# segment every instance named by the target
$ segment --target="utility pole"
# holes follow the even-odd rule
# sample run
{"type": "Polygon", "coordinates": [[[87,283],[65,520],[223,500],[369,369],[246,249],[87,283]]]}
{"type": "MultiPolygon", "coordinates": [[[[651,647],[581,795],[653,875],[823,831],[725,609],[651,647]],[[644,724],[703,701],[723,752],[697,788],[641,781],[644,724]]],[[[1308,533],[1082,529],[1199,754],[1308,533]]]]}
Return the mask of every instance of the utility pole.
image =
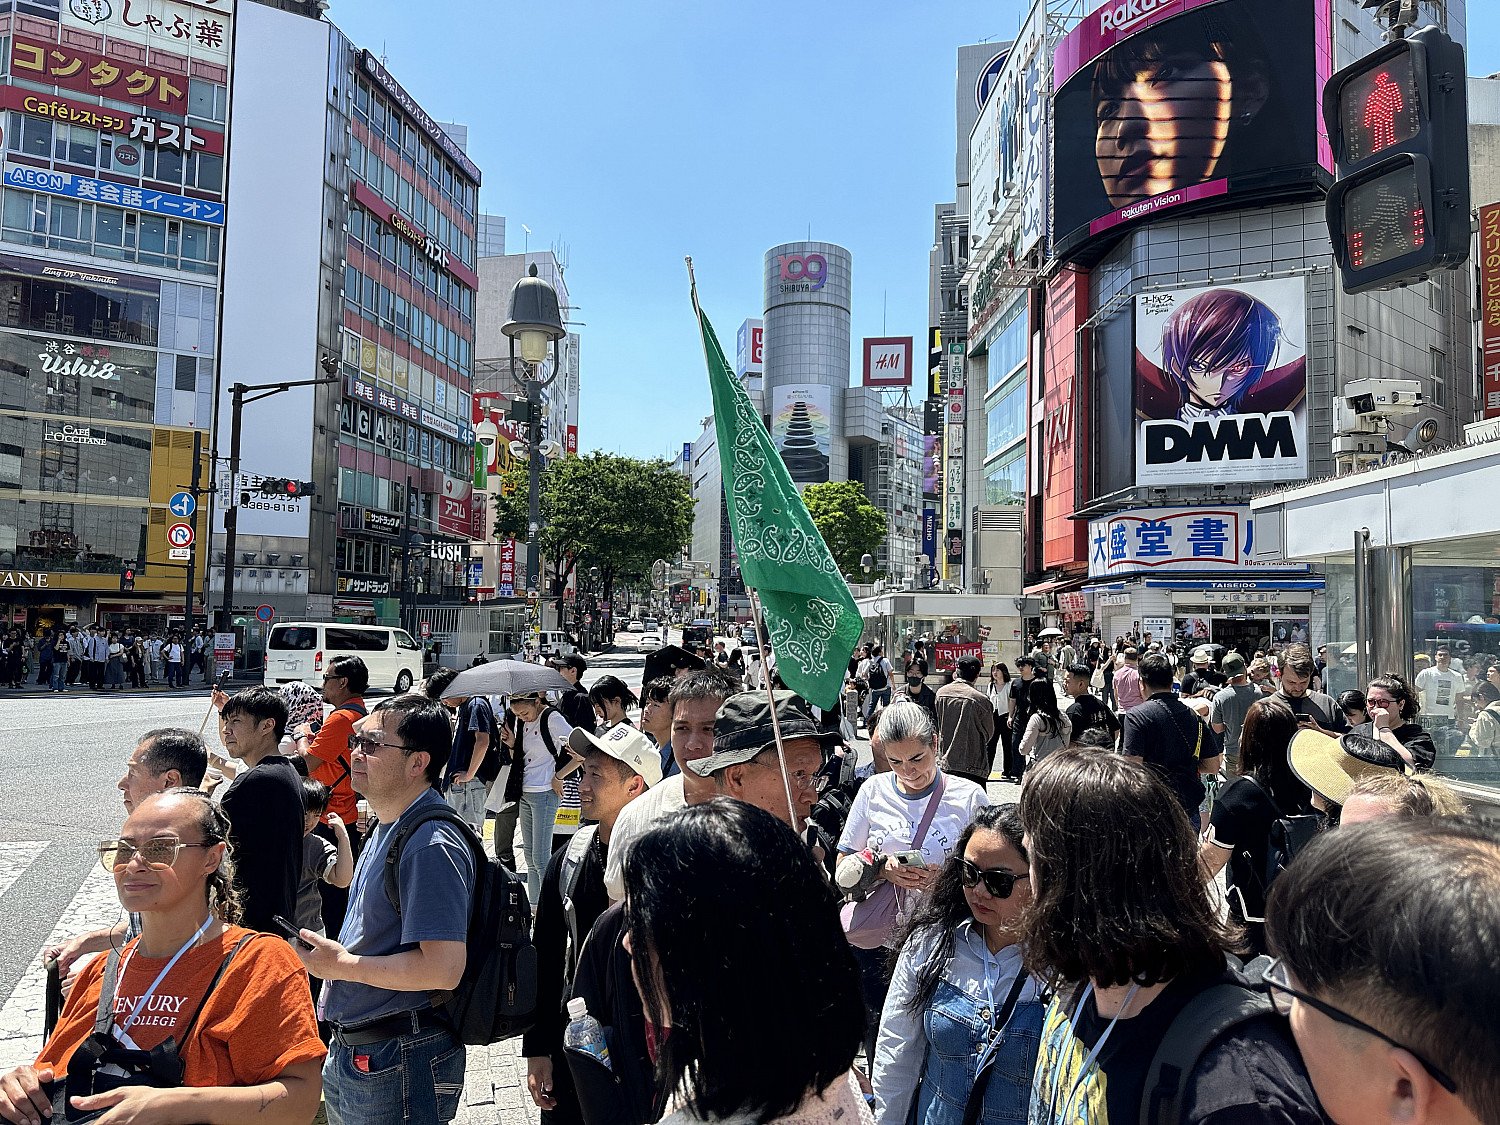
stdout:
{"type": "MultiPolygon", "coordinates": [[[[229,458],[230,501],[225,510],[225,577],[218,617],[217,632],[233,632],[232,624],[234,593],[235,553],[237,542],[238,491],[239,483],[242,409],[246,405],[296,387],[336,384],[341,381],[336,375],[327,378],[249,385],[237,382],[232,385],[231,442],[229,458]],[[264,392],[246,398],[250,391],[264,392]]],[[[337,371],[337,359],[326,355],[321,362],[325,370],[337,371]]]]}
{"type": "MultiPolygon", "coordinates": [[[[197,538],[195,534],[193,542],[190,546],[186,573],[184,627],[185,643],[190,644],[190,636],[193,626],[194,611],[193,607],[196,570],[197,538]]],[[[196,504],[202,491],[207,491],[200,488],[203,433],[195,429],[193,437],[193,460],[190,486],[188,490],[196,504]]],[[[205,672],[207,667],[205,658],[205,672]]]]}

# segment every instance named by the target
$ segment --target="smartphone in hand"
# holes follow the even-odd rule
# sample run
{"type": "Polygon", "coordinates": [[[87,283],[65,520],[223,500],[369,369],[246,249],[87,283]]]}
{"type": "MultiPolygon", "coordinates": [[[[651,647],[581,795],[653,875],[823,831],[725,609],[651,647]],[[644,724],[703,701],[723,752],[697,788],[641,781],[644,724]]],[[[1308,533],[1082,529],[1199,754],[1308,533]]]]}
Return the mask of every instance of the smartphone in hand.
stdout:
{"type": "Polygon", "coordinates": [[[274,915],[272,920],[277,929],[289,940],[310,951],[315,947],[301,936],[300,928],[282,915],[274,915]]]}

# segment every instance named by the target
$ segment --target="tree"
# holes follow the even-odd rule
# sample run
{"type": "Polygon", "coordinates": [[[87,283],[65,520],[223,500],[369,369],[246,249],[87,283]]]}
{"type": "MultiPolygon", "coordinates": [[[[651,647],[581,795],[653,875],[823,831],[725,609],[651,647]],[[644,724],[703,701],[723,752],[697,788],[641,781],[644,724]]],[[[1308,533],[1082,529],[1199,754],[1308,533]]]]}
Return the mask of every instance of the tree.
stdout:
{"type": "MultiPolygon", "coordinates": [[[[644,461],[597,451],[584,456],[563,458],[550,463],[542,473],[540,505],[543,524],[539,540],[552,595],[561,598],[569,577],[579,568],[599,567],[607,601],[616,583],[638,580],[648,575],[655,558],[675,558],[691,538],[693,502],[688,493],[688,480],[672,464],[661,460],[644,461]]],[[[525,540],[528,524],[528,479],[524,467],[506,476],[511,495],[500,499],[496,512],[496,535],[525,540]]]]}
{"type": "Polygon", "coordinates": [[[848,577],[858,574],[861,557],[866,553],[874,554],[886,537],[888,528],[885,514],[869,502],[862,484],[856,481],[829,482],[807,485],[803,493],[803,499],[813,520],[841,571],[848,577]]]}

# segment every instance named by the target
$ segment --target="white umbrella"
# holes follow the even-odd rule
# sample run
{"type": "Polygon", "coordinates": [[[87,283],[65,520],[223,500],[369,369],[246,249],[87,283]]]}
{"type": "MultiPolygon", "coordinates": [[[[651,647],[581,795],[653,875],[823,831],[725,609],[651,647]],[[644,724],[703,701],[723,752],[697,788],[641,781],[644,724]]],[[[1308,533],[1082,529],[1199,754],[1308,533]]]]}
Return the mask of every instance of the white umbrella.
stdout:
{"type": "Polygon", "coordinates": [[[445,692],[445,697],[471,697],[481,695],[499,695],[503,696],[557,690],[566,692],[572,685],[552,667],[518,660],[500,659],[461,671],[445,692]]]}
{"type": "Polygon", "coordinates": [[[1055,637],[1064,637],[1063,631],[1056,627],[1050,627],[1042,630],[1037,634],[1037,639],[1047,639],[1055,637]]]}

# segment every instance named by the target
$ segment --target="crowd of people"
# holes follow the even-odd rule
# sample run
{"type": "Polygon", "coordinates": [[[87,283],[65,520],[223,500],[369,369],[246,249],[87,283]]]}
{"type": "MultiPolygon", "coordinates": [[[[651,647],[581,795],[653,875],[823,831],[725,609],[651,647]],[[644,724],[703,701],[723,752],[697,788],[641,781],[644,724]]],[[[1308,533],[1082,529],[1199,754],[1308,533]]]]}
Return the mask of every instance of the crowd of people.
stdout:
{"type": "Polygon", "coordinates": [[[96,623],[43,628],[31,634],[16,627],[0,634],[0,683],[17,690],[31,683],[48,687],[49,692],[64,693],[78,685],[97,692],[163,685],[170,688],[186,688],[194,671],[207,683],[211,677],[212,635],[201,625],[184,634],[181,629],[155,630],[110,627],[96,623]]]}
{"type": "Polygon", "coordinates": [[[121,921],[43,952],[71,981],[66,1007],[34,1063],[0,1075],[0,1119],[32,1125],[66,1110],[107,1121],[311,1121],[320,1097],[330,1123],[449,1122],[462,1097],[467,1052],[451,999],[474,984],[475,923],[493,886],[523,887],[530,955],[510,963],[532,1005],[521,1040],[528,1094],[549,1125],[878,1122],[882,1125],[1404,1122],[1500,1124],[1500,988],[1491,962],[1500,942],[1500,833],[1431,774],[1435,743],[1423,726],[1428,688],[1385,674],[1365,685],[1358,713],[1322,692],[1314,653],[1290,644],[1259,683],[1240,653],[1193,652],[1175,664],[1164,651],[1038,644],[1010,669],[964,656],[934,691],[925,653],[857,652],[835,707],[814,707],[752,661],[684,653],[636,690],[573,655],[555,660],[556,688],[496,696],[466,693],[452,670],[439,670],[414,693],[367,703],[368,673],[357,656],[331,660],[319,691],[302,684],[214,694],[219,747],[177,728],[148,731],[130,753],[120,785],[127,814],[120,838],[99,845],[126,912],[121,921]],[[1019,804],[992,803],[996,775],[1022,780],[1019,804]]]}

